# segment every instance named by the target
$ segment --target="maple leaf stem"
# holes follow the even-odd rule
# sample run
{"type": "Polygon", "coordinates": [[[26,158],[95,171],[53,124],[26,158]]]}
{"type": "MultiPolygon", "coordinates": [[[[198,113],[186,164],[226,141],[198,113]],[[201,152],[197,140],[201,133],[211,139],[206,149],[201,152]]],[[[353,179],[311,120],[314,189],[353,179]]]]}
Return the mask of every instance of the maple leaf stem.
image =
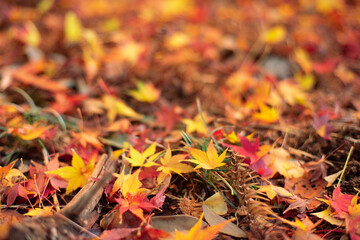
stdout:
{"type": "Polygon", "coordinates": [[[208,132],[218,149],[220,148],[217,141],[216,140],[209,128],[204,118],[202,110],[201,105],[199,98],[197,98],[196,101],[198,110],[202,121],[206,128],[208,132]]]}
{"type": "Polygon", "coordinates": [[[340,185],[342,178],[347,167],[348,162],[351,156],[354,149],[354,146],[351,146],[350,150],[347,157],[346,161],[341,174],[338,182],[337,187],[340,185]]]}

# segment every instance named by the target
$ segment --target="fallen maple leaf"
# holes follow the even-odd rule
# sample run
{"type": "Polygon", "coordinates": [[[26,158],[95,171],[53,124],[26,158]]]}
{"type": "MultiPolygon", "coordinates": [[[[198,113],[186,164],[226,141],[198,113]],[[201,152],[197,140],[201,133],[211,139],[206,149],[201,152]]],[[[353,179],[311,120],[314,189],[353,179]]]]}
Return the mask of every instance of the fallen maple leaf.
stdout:
{"type": "Polygon", "coordinates": [[[206,152],[200,150],[195,148],[187,148],[188,150],[194,158],[195,159],[189,160],[185,160],[196,164],[198,165],[194,168],[196,169],[200,168],[209,169],[214,169],[218,167],[224,166],[226,164],[222,161],[225,159],[226,155],[227,149],[219,156],[218,157],[217,151],[214,146],[212,141],[210,141],[210,143],[207,148],[206,152]]]}
{"type": "Polygon", "coordinates": [[[164,180],[166,176],[171,175],[172,171],[182,176],[182,173],[187,173],[193,171],[193,167],[190,166],[181,162],[185,160],[185,156],[181,154],[179,155],[172,156],[170,147],[169,146],[167,150],[165,153],[164,157],[160,158],[160,166],[156,170],[161,172],[158,177],[158,181],[160,184],[164,180]]]}
{"type": "Polygon", "coordinates": [[[65,16],[64,31],[64,33],[66,41],[71,42],[78,42],[81,40],[82,36],[83,29],[82,25],[80,21],[74,12],[67,12],[65,16]]]}
{"type": "Polygon", "coordinates": [[[100,142],[98,138],[100,134],[101,133],[97,131],[85,130],[87,131],[83,130],[82,131],[78,133],[74,132],[71,132],[71,136],[75,139],[74,140],[79,142],[81,146],[85,147],[89,144],[100,150],[102,150],[102,148],[103,144],[100,142]]]}
{"type": "Polygon", "coordinates": [[[114,228],[116,229],[106,230],[103,232],[102,233],[100,237],[103,240],[115,240],[124,239],[128,239],[131,237],[131,233],[139,229],[137,228],[114,228]]]}
{"type": "MultiPolygon", "coordinates": [[[[43,126],[42,123],[38,122],[36,122],[31,125],[29,124],[18,125],[18,127],[13,128],[9,128],[7,132],[17,136],[24,140],[28,141],[31,140],[38,138],[44,135],[44,133],[53,127],[52,125],[47,126],[43,126]]],[[[14,121],[16,120],[14,119],[13,119],[14,121]]],[[[13,120],[12,123],[14,123],[13,120]]]]}
{"type": "Polygon", "coordinates": [[[227,213],[228,212],[228,208],[226,203],[224,199],[219,192],[217,192],[204,201],[204,204],[214,212],[219,215],[223,215],[227,213]]]}
{"type": "Polygon", "coordinates": [[[16,162],[13,162],[3,167],[0,166],[0,180],[1,186],[2,188],[8,186],[12,186],[12,178],[9,178],[8,176],[11,170],[15,163],[16,162]]]}
{"type": "Polygon", "coordinates": [[[156,121],[155,123],[165,127],[165,132],[167,133],[171,131],[169,130],[172,130],[176,123],[180,121],[181,120],[180,116],[181,108],[175,105],[171,107],[164,106],[159,110],[156,113],[155,111],[156,121]]]}
{"type": "Polygon", "coordinates": [[[313,125],[316,131],[319,135],[325,139],[329,140],[330,138],[330,134],[334,129],[333,127],[328,125],[328,121],[329,119],[328,114],[325,114],[319,117],[316,115],[314,115],[314,120],[313,125]]]}
{"type": "Polygon", "coordinates": [[[294,52],[295,52],[295,59],[297,62],[305,72],[306,73],[308,73],[312,71],[313,67],[313,65],[307,52],[304,50],[300,48],[296,48],[294,52]]]}
{"type": "Polygon", "coordinates": [[[129,161],[130,164],[135,167],[141,167],[139,166],[150,167],[158,164],[153,161],[162,153],[160,152],[155,154],[156,148],[156,143],[152,143],[142,154],[131,146],[130,147],[130,157],[125,157],[127,161],[129,161]]]}
{"type": "Polygon", "coordinates": [[[319,240],[324,239],[317,235],[316,235],[313,233],[312,232],[315,227],[321,223],[321,220],[317,221],[319,222],[314,223],[306,216],[302,221],[297,218],[295,218],[295,222],[287,221],[289,220],[284,220],[285,222],[294,227],[296,227],[296,229],[293,234],[293,238],[291,239],[298,240],[319,240]]]}
{"type": "Polygon", "coordinates": [[[84,186],[93,170],[94,166],[94,161],[90,161],[90,163],[85,166],[84,162],[80,156],[74,151],[72,159],[72,166],[68,166],[64,167],[51,171],[44,172],[47,174],[55,174],[67,180],[68,184],[66,188],[66,194],[68,194],[80,187],[84,186]]]}
{"type": "Polygon", "coordinates": [[[343,217],[349,214],[349,205],[350,207],[354,196],[349,194],[345,194],[341,193],[340,185],[339,185],[334,189],[332,198],[329,201],[329,205],[335,210],[338,215],[343,217]]]}
{"type": "Polygon", "coordinates": [[[14,203],[14,202],[18,196],[23,197],[21,198],[29,199],[28,195],[34,195],[37,193],[29,191],[24,187],[26,185],[26,181],[21,181],[23,182],[18,182],[13,185],[5,191],[5,195],[7,196],[7,205],[9,206],[14,203]]]}
{"type": "Polygon", "coordinates": [[[138,80],[136,84],[137,88],[136,90],[129,90],[127,94],[133,97],[137,100],[143,102],[153,103],[154,102],[160,97],[160,91],[154,87],[154,85],[150,82],[146,83],[138,80]]]}
{"type": "Polygon", "coordinates": [[[273,123],[277,121],[278,121],[278,113],[274,107],[270,107],[266,105],[261,103],[262,104],[259,104],[260,111],[253,114],[253,117],[259,120],[269,123],[273,123]]]}
{"type": "Polygon", "coordinates": [[[127,194],[125,198],[118,198],[114,200],[119,203],[119,207],[120,223],[122,220],[122,215],[127,211],[129,211],[139,218],[143,221],[145,221],[144,212],[144,210],[148,212],[150,212],[157,207],[151,203],[150,203],[149,199],[146,198],[147,193],[132,195],[128,193],[127,194]]]}
{"type": "Polygon", "coordinates": [[[190,230],[186,235],[182,232],[175,230],[176,234],[176,240],[194,240],[192,239],[201,240],[210,240],[214,238],[225,225],[231,221],[231,219],[228,220],[218,224],[208,227],[204,229],[201,229],[202,224],[203,214],[202,214],[198,221],[190,230]]]}
{"type": "Polygon", "coordinates": [[[54,80],[50,78],[45,75],[41,75],[39,76],[38,74],[46,70],[47,65],[49,64],[45,61],[32,61],[28,63],[17,69],[13,73],[13,78],[25,84],[34,86],[41,89],[56,93],[61,92],[65,92],[67,91],[67,87],[54,80]]]}
{"type": "Polygon", "coordinates": [[[262,40],[267,43],[272,44],[278,43],[282,41],[286,36],[286,29],[282,26],[277,26],[273,27],[264,32],[262,36],[262,40]]]}
{"type": "Polygon", "coordinates": [[[24,215],[29,216],[49,216],[53,215],[52,208],[54,207],[50,206],[46,206],[48,207],[38,208],[37,208],[29,210],[30,211],[24,214],[24,215]]]}
{"type": "MultiPolygon", "coordinates": [[[[205,135],[208,134],[208,131],[206,127],[203,122],[200,114],[199,114],[195,116],[194,120],[190,119],[183,119],[182,121],[186,126],[186,132],[188,133],[197,132],[205,135]]],[[[212,121],[212,118],[207,116],[204,112],[203,115],[206,124],[207,124],[212,121]]]]}
{"type": "Polygon", "coordinates": [[[120,115],[136,119],[140,119],[144,116],[140,114],[139,114],[133,110],[133,109],[128,106],[121,100],[111,95],[104,95],[102,99],[104,103],[105,108],[108,110],[108,115],[107,113],[110,122],[114,121],[117,115],[120,115]]]}
{"type": "Polygon", "coordinates": [[[115,181],[112,189],[112,193],[114,193],[120,190],[123,196],[127,196],[127,194],[136,195],[144,192],[148,190],[144,188],[142,188],[143,183],[139,181],[139,176],[140,170],[136,171],[132,174],[125,174],[125,170],[124,168],[120,174],[118,174],[114,173],[113,175],[118,178],[115,181]]]}
{"type": "Polygon", "coordinates": [[[345,223],[344,220],[333,217],[333,214],[331,210],[330,206],[325,210],[320,212],[312,213],[310,214],[317,216],[319,218],[323,219],[331,224],[338,226],[342,226],[346,224],[345,223]]]}

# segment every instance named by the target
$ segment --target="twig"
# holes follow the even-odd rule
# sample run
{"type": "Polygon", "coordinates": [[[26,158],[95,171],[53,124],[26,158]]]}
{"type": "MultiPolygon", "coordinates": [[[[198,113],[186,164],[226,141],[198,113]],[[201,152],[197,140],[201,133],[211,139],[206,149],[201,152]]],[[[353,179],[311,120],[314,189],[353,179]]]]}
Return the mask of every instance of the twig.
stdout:
{"type": "Polygon", "coordinates": [[[350,150],[347,157],[344,167],[341,174],[338,182],[337,187],[340,185],[342,178],[344,174],[349,160],[354,149],[354,146],[351,146],[350,150]]]}

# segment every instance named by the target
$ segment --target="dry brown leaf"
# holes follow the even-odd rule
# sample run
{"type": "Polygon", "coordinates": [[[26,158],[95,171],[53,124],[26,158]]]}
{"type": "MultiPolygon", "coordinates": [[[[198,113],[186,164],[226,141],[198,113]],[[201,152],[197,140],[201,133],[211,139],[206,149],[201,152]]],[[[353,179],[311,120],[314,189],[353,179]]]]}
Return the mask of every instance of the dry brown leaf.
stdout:
{"type": "MultiPolygon", "coordinates": [[[[241,238],[247,238],[247,234],[241,229],[236,225],[232,223],[227,223],[220,231],[220,232],[234,237],[241,238]]],[[[207,204],[203,204],[202,206],[204,214],[204,216],[209,225],[212,226],[223,222],[227,220],[213,212],[210,208],[205,205],[207,204]]]]}

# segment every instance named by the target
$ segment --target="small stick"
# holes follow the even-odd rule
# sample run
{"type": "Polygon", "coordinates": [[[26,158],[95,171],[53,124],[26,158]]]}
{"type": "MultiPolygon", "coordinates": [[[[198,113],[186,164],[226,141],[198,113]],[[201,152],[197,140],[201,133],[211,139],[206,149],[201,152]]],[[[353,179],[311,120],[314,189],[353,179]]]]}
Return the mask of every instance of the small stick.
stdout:
{"type": "Polygon", "coordinates": [[[349,160],[354,149],[354,146],[351,146],[351,148],[348,154],[344,167],[341,174],[338,182],[337,187],[339,187],[341,181],[347,166],[349,160]]]}

